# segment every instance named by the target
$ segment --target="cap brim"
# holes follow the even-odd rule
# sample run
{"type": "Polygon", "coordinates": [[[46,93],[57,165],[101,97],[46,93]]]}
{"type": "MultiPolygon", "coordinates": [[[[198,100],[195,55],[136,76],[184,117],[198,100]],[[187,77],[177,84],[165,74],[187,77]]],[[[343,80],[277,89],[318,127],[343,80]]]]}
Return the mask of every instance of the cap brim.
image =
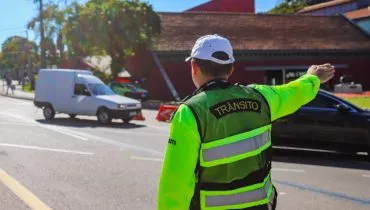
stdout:
{"type": "Polygon", "coordinates": [[[184,60],[186,61],[187,62],[188,62],[193,58],[190,56],[184,60]]]}

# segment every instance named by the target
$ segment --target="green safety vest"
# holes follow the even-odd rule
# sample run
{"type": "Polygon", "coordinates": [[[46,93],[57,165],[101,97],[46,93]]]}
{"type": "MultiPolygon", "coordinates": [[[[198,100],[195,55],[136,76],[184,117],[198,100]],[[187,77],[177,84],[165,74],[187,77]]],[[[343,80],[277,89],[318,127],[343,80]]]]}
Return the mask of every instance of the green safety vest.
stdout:
{"type": "Polygon", "coordinates": [[[196,119],[201,140],[201,145],[199,153],[199,159],[196,173],[198,178],[190,209],[244,209],[269,204],[273,190],[270,173],[271,167],[271,118],[269,106],[264,97],[257,91],[250,87],[239,85],[233,85],[224,80],[216,80],[208,83],[197,91],[192,97],[186,99],[184,103],[191,109],[196,119]]]}

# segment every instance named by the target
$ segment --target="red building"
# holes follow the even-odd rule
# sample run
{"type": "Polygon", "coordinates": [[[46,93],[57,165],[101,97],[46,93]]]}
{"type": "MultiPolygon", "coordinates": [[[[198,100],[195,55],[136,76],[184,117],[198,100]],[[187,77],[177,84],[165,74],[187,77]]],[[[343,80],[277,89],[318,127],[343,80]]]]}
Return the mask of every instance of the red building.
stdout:
{"type": "Polygon", "coordinates": [[[343,16],[317,16],[295,15],[259,15],[240,13],[194,12],[184,13],[160,13],[162,24],[162,32],[155,44],[155,56],[146,51],[140,51],[128,62],[126,66],[134,76],[147,78],[144,87],[149,90],[153,99],[174,100],[171,84],[165,82],[171,81],[174,88],[182,98],[189,94],[195,89],[192,83],[190,72],[190,65],[184,61],[190,53],[196,39],[205,34],[218,34],[229,38],[234,48],[236,57],[235,72],[230,80],[246,83],[282,84],[298,77],[305,72],[310,65],[330,62],[337,67],[336,77],[330,82],[331,86],[338,82],[340,76],[346,74],[352,75],[356,81],[363,84],[365,89],[370,90],[370,41],[368,35],[343,16]],[[169,79],[162,76],[161,71],[165,71],[169,79]]]}
{"type": "Polygon", "coordinates": [[[254,0],[213,0],[187,10],[187,12],[195,12],[193,11],[200,12],[229,12],[250,13],[255,13],[255,7],[254,0]]]}

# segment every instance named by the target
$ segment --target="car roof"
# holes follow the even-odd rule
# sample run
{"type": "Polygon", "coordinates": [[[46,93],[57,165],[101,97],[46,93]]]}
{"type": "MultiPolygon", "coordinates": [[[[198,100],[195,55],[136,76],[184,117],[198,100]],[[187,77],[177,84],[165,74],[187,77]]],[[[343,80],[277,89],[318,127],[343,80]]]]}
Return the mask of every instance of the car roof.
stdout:
{"type": "Polygon", "coordinates": [[[358,111],[365,111],[365,110],[350,102],[344,99],[337,96],[330,92],[325,90],[319,89],[319,90],[318,94],[333,98],[336,100],[337,100],[350,106],[358,111]]]}

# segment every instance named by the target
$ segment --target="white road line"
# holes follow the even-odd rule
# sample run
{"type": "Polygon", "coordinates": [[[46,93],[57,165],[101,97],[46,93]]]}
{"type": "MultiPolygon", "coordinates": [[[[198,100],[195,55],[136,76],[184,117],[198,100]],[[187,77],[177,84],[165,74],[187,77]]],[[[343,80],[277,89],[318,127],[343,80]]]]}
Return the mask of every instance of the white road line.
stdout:
{"type": "Polygon", "coordinates": [[[31,119],[16,115],[0,112],[0,115],[2,115],[11,117],[25,121],[25,122],[34,123],[44,128],[55,131],[55,132],[59,132],[65,135],[71,136],[78,139],[83,140],[93,139],[101,142],[114,145],[119,147],[123,149],[127,148],[139,151],[143,151],[153,155],[161,156],[163,155],[161,152],[151,149],[138,146],[121,142],[114,141],[110,139],[105,138],[94,135],[91,135],[87,133],[75,131],[73,131],[69,129],[50,125],[46,125],[40,124],[36,122],[31,119]]]}
{"type": "Polygon", "coordinates": [[[74,131],[68,130],[70,129],[60,128],[55,126],[45,125],[39,125],[39,126],[53,131],[58,132],[62,134],[70,136],[84,141],[88,141],[88,138],[84,137],[83,136],[74,134],[74,131]]]}
{"type": "Polygon", "coordinates": [[[272,168],[272,171],[283,172],[287,172],[300,173],[304,173],[307,171],[300,169],[295,169],[279,168],[272,168]]]}
{"type": "Polygon", "coordinates": [[[76,151],[70,150],[58,149],[42,147],[35,146],[23,145],[14,144],[0,143],[0,146],[5,147],[19,148],[24,149],[31,149],[45,151],[55,152],[66,153],[74,154],[85,155],[93,155],[95,154],[90,152],[76,151]]]}
{"type": "Polygon", "coordinates": [[[362,177],[366,178],[370,178],[370,174],[363,174],[362,177]]]}
{"type": "MultiPolygon", "coordinates": [[[[305,170],[298,169],[294,169],[278,168],[272,168],[272,171],[288,172],[299,173],[305,173],[305,170]]],[[[142,160],[146,161],[150,161],[163,162],[163,159],[159,158],[139,157],[141,156],[130,156],[130,159],[142,160]]]]}
{"type": "Polygon", "coordinates": [[[278,195],[286,195],[288,193],[284,192],[279,192],[278,195]]]}
{"type": "Polygon", "coordinates": [[[169,130],[169,126],[167,127],[162,127],[150,125],[145,125],[150,128],[155,128],[155,129],[168,131],[169,130]]]}
{"type": "Polygon", "coordinates": [[[68,129],[62,129],[58,127],[50,125],[44,125],[36,122],[30,119],[20,116],[12,114],[1,112],[0,111],[0,115],[11,117],[31,124],[37,125],[40,127],[51,130],[56,132],[76,138],[80,140],[87,141],[88,139],[88,138],[78,135],[77,135],[72,131],[68,129]]]}
{"type": "Polygon", "coordinates": [[[37,127],[38,125],[26,123],[18,122],[13,122],[15,123],[11,122],[5,123],[0,122],[0,126],[24,126],[37,127]]]}
{"type": "MultiPolygon", "coordinates": [[[[115,131],[113,127],[113,129],[103,128],[101,128],[95,131],[101,131],[114,133],[121,134],[133,134],[137,135],[154,136],[152,135],[159,136],[163,136],[168,137],[168,134],[162,133],[147,132],[139,130],[141,131],[137,132],[139,131],[130,131],[117,129],[115,131]]],[[[87,128],[90,130],[94,130],[94,128],[87,128]]]]}
{"type": "Polygon", "coordinates": [[[98,135],[93,135],[86,133],[74,131],[77,134],[84,137],[101,142],[108,144],[111,144],[121,148],[121,149],[125,149],[127,148],[139,151],[143,151],[153,155],[162,156],[163,156],[162,152],[156,151],[156,150],[138,146],[121,142],[116,141],[102,137],[96,136],[98,135]]]}
{"type": "Polygon", "coordinates": [[[163,159],[159,158],[152,158],[142,157],[134,156],[130,156],[130,159],[141,160],[146,160],[150,161],[163,162],[163,159]]]}

